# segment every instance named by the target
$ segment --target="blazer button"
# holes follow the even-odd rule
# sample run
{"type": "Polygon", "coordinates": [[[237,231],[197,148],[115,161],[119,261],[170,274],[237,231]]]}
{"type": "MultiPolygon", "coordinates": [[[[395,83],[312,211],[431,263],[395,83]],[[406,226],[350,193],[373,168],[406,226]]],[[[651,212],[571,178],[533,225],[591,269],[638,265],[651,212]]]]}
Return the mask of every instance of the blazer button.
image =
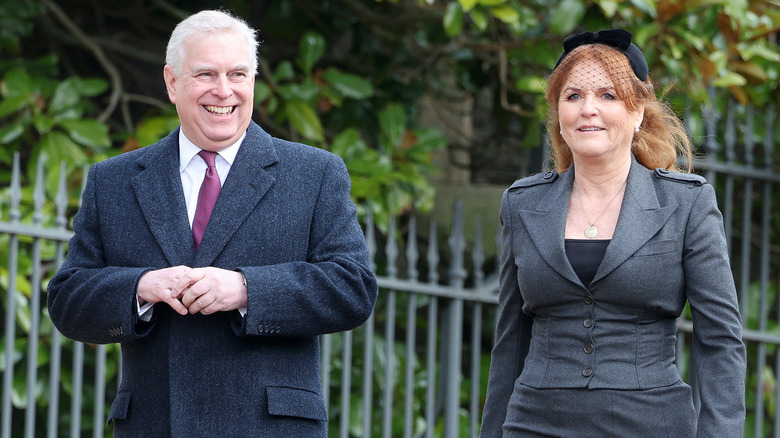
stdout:
{"type": "Polygon", "coordinates": [[[582,372],[582,374],[584,377],[588,377],[592,376],[593,372],[592,368],[588,367],[585,367],[582,372]]]}
{"type": "Polygon", "coordinates": [[[585,296],[584,300],[585,304],[590,305],[594,303],[593,298],[589,296],[585,296]]]}
{"type": "Polygon", "coordinates": [[[583,321],[584,328],[591,328],[593,325],[593,320],[589,318],[588,318],[583,321]]]}
{"type": "Polygon", "coordinates": [[[587,354],[591,354],[594,350],[594,345],[591,343],[586,343],[584,347],[584,352],[587,354]]]}

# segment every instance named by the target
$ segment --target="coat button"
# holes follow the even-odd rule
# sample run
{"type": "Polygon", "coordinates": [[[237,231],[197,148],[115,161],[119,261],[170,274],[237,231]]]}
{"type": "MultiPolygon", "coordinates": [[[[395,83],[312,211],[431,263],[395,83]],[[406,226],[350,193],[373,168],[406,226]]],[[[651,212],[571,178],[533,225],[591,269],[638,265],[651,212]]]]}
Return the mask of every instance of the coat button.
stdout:
{"type": "Polygon", "coordinates": [[[584,299],[585,304],[590,305],[594,302],[592,297],[588,296],[587,295],[584,299]]]}
{"type": "Polygon", "coordinates": [[[669,172],[669,170],[665,168],[658,168],[658,172],[662,174],[668,174],[669,172]]]}
{"type": "Polygon", "coordinates": [[[594,345],[591,343],[586,343],[584,347],[584,352],[587,354],[591,354],[594,350],[594,345]]]}
{"type": "Polygon", "coordinates": [[[588,318],[583,321],[584,328],[591,328],[593,325],[593,320],[589,318],[588,318]]]}
{"type": "Polygon", "coordinates": [[[588,377],[592,376],[593,372],[592,368],[588,367],[585,367],[582,372],[582,374],[584,377],[588,377]]]}
{"type": "Polygon", "coordinates": [[[554,172],[552,171],[547,171],[543,176],[544,179],[549,179],[553,177],[554,172]]]}

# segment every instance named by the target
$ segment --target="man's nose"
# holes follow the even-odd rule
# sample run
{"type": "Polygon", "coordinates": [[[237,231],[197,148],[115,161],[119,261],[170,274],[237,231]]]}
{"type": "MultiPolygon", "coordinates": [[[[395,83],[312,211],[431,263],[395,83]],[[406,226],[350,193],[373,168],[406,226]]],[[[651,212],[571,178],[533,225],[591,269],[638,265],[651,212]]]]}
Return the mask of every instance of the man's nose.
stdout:
{"type": "Polygon", "coordinates": [[[230,84],[226,75],[218,75],[212,91],[213,94],[223,99],[230,97],[233,93],[230,84]]]}

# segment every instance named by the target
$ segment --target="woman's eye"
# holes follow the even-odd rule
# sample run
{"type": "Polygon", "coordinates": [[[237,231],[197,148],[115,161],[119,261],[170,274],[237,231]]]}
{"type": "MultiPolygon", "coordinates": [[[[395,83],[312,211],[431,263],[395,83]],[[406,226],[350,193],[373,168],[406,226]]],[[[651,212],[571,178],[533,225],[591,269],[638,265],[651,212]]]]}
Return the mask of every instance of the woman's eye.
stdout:
{"type": "Polygon", "coordinates": [[[603,94],[602,97],[607,100],[614,100],[617,98],[611,93],[607,92],[603,94]]]}
{"type": "Polygon", "coordinates": [[[567,95],[566,99],[569,100],[574,100],[579,99],[580,95],[577,93],[572,93],[568,95],[567,95]]]}

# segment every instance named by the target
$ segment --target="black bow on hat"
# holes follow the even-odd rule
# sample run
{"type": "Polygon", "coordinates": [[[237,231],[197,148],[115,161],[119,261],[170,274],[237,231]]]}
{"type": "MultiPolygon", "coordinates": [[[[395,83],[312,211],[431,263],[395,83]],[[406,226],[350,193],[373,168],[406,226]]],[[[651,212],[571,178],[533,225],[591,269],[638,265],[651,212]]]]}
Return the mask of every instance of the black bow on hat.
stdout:
{"type": "Polygon", "coordinates": [[[640,49],[631,42],[632,34],[622,29],[612,29],[595,32],[585,32],[567,37],[563,42],[564,50],[556,64],[556,68],[561,62],[574,48],[587,44],[603,44],[618,49],[626,55],[636,76],[643,82],[646,80],[648,73],[648,65],[640,49]]]}

